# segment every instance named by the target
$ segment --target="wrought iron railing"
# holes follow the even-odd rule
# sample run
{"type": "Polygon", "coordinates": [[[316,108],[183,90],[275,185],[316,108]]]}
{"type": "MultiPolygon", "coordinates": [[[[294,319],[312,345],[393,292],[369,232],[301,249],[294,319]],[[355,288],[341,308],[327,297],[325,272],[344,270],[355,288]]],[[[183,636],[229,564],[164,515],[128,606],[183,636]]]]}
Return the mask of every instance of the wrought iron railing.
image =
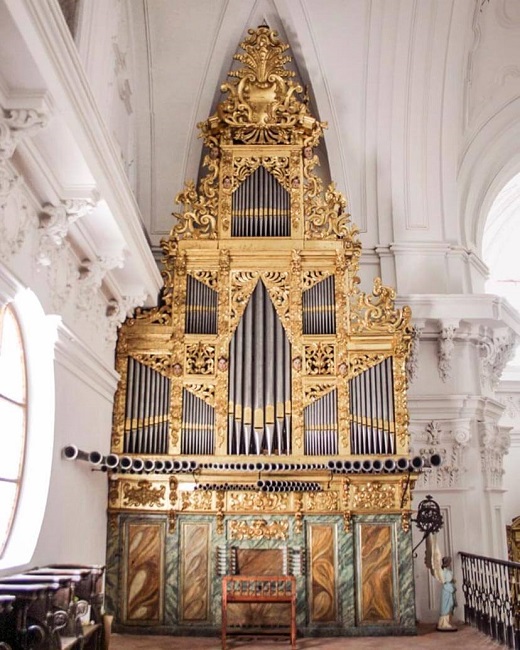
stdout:
{"type": "Polygon", "coordinates": [[[465,598],[464,611],[465,622],[471,625],[509,648],[520,649],[520,563],[499,560],[467,553],[461,553],[463,581],[462,590],[465,598]]]}

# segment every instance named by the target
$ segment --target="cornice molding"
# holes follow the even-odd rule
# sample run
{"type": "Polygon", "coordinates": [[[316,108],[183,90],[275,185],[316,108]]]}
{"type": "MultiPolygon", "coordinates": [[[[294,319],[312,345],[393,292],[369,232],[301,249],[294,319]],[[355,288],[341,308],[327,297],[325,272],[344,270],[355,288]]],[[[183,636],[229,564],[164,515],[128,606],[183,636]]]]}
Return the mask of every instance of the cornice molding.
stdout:
{"type": "Polygon", "coordinates": [[[58,1],[52,0],[43,3],[39,0],[6,0],[9,9],[38,67],[40,73],[44,78],[56,104],[67,121],[70,128],[76,135],[76,140],[95,177],[101,195],[106,201],[131,253],[132,262],[138,269],[144,290],[154,298],[163,283],[145,235],[140,213],[131,189],[117,149],[100,113],[86,77],[75,45],[63,17],[58,1]]]}

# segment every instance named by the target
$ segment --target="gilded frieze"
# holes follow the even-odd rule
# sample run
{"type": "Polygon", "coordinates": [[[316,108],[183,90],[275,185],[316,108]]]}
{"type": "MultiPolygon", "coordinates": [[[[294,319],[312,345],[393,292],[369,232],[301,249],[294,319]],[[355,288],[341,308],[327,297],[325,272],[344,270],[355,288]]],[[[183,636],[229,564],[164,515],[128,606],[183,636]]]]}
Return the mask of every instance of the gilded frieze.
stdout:
{"type": "Polygon", "coordinates": [[[228,499],[228,507],[230,511],[237,512],[259,512],[286,511],[289,507],[289,494],[287,493],[231,492],[228,499]]]}
{"type": "Polygon", "coordinates": [[[397,485],[386,483],[382,481],[370,481],[362,484],[353,483],[351,487],[351,504],[353,510],[391,510],[399,507],[397,500],[397,485]]]}
{"type": "Polygon", "coordinates": [[[154,487],[152,482],[144,479],[136,482],[122,482],[122,503],[124,507],[153,507],[160,508],[164,506],[165,491],[166,487],[162,485],[154,487]]]}
{"type": "Polygon", "coordinates": [[[307,512],[334,512],[339,510],[339,496],[337,492],[332,491],[316,492],[305,494],[304,499],[304,507],[307,512]]]}
{"type": "Polygon", "coordinates": [[[181,491],[181,511],[211,511],[213,508],[212,492],[206,491],[181,491]]]}
{"type": "Polygon", "coordinates": [[[229,536],[231,540],[256,540],[260,539],[279,540],[287,540],[289,531],[289,521],[280,521],[268,522],[262,519],[255,519],[250,522],[246,521],[239,521],[233,520],[228,523],[229,536]]]}

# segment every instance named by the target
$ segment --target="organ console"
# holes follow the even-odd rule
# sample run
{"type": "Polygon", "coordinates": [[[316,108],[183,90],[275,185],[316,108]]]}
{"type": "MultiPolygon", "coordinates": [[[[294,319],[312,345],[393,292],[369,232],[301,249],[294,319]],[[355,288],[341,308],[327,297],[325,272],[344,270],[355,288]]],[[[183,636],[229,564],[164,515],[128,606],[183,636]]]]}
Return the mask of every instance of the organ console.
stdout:
{"type": "MultiPolygon", "coordinates": [[[[115,366],[121,377],[115,400],[111,453],[116,459],[109,468],[107,605],[120,629],[151,626],[166,632],[214,632],[220,625],[221,584],[215,577],[226,572],[256,575],[296,575],[298,629],[305,634],[413,633],[415,626],[410,525],[412,488],[422,464],[410,465],[405,363],[410,343],[410,309],[394,307],[395,292],[376,278],[372,292],[362,292],[358,278],[361,242],[340,191],[317,175],[318,147],[325,125],[314,117],[284,53],[288,48],[268,26],[249,31],[223,92],[227,95],[210,118],[199,125],[204,144],[203,175],[198,187],[190,181],[176,199],[182,208],[168,238],[162,241],[164,288],[157,308],[138,310],[120,329],[115,366]]],[[[276,605],[266,605],[254,617],[259,626],[276,624],[276,605]]],[[[247,625],[250,609],[235,616],[236,625],[247,625]]]]}

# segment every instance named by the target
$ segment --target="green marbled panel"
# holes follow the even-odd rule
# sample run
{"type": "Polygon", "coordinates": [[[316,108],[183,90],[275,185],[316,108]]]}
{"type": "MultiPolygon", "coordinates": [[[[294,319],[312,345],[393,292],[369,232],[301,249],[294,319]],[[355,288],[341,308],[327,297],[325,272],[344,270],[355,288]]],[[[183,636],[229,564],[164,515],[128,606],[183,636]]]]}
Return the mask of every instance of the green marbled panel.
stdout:
{"type": "Polygon", "coordinates": [[[184,623],[209,622],[209,606],[210,596],[209,592],[210,548],[210,527],[208,523],[195,523],[181,522],[181,568],[180,572],[181,584],[181,595],[180,620],[184,623]]]}
{"type": "Polygon", "coordinates": [[[341,606],[341,623],[343,627],[350,627],[354,626],[356,621],[355,604],[355,594],[354,547],[354,536],[352,530],[347,533],[344,529],[343,521],[339,520],[337,524],[338,530],[338,559],[339,563],[338,572],[338,600],[341,606]]]}
{"type": "Polygon", "coordinates": [[[121,519],[119,516],[113,516],[109,521],[107,528],[106,574],[105,575],[105,609],[107,613],[115,616],[116,623],[120,621],[121,617],[118,605],[120,592],[119,574],[120,576],[119,565],[121,554],[121,537],[120,533],[121,519]]]}
{"type": "Polygon", "coordinates": [[[129,521],[126,525],[126,559],[125,618],[127,622],[148,624],[152,623],[161,624],[163,613],[163,582],[164,522],[149,522],[145,523],[129,521]]]}
{"type": "Polygon", "coordinates": [[[416,627],[415,597],[414,568],[413,550],[412,533],[403,531],[399,521],[396,525],[397,535],[398,571],[399,606],[400,624],[414,631],[416,627]]]}
{"type": "Polygon", "coordinates": [[[165,624],[170,626],[177,625],[178,621],[179,593],[179,573],[178,569],[179,561],[179,525],[177,521],[175,528],[167,534],[165,542],[166,546],[165,555],[165,624]]]}

